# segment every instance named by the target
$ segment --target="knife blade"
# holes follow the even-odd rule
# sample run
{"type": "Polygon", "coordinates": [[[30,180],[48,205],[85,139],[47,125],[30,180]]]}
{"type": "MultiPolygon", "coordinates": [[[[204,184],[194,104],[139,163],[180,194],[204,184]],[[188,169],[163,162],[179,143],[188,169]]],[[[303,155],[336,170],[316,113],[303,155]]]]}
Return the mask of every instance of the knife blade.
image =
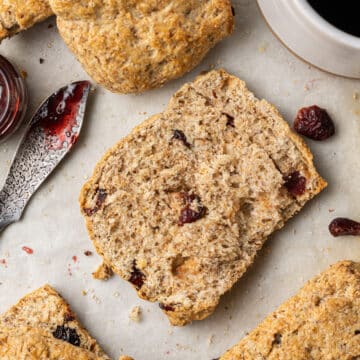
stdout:
{"type": "Polygon", "coordinates": [[[55,92],[43,102],[35,113],[19,145],[3,187],[0,193],[0,232],[12,223],[20,219],[25,208],[32,196],[76,143],[83,123],[87,101],[91,87],[91,83],[87,81],[78,81],[63,87],[55,92]]]}

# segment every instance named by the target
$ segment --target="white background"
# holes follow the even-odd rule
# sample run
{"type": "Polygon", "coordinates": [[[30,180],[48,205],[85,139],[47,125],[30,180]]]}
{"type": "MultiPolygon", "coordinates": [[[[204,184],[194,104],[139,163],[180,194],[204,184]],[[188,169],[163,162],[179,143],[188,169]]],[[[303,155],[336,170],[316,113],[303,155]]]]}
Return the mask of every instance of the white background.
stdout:
{"type": "MultiPolygon", "coordinates": [[[[233,35],[213,49],[200,66],[183,78],[172,82],[159,89],[137,96],[112,94],[98,86],[89,103],[87,115],[80,139],[73,151],[57,169],[33,198],[20,222],[12,225],[0,236],[0,259],[6,259],[7,266],[0,265],[0,312],[4,311],[26,293],[46,283],[50,283],[69,301],[83,323],[112,357],[116,358],[122,353],[134,356],[137,360],[176,359],[209,360],[218,356],[234,344],[282,302],[294,293],[308,279],[339,259],[360,260],[360,240],[356,237],[332,238],[326,228],[333,217],[344,216],[360,219],[360,100],[353,99],[354,92],[360,92],[360,82],[336,77],[319,71],[297,59],[283,47],[268,29],[258,10],[254,0],[233,1],[236,13],[236,29],[233,35]],[[90,257],[83,256],[84,250],[94,250],[87,236],[77,200],[80,189],[104,151],[150,115],[162,111],[171,96],[182,84],[213,65],[224,68],[245,80],[251,90],[275,104],[291,124],[299,107],[315,104],[326,108],[336,122],[337,135],[323,143],[307,141],[314,154],[316,164],[320,172],[329,182],[329,187],[281,230],[272,236],[250,270],[231,292],[224,296],[214,315],[203,321],[194,323],[183,328],[172,328],[158,306],[138,299],[130,285],[116,276],[107,282],[94,281],[90,275],[101,261],[96,254],[90,257]],[[138,324],[130,321],[127,315],[134,305],[140,305],[144,313],[142,322],[138,324]],[[34,249],[34,255],[27,255],[21,248],[25,245],[34,249]],[[75,254],[78,259],[77,264],[71,259],[75,254]],[[82,290],[89,292],[85,297],[82,290]]],[[[31,98],[30,114],[45,97],[66,83],[88,77],[60,39],[55,27],[48,29],[51,20],[0,44],[0,52],[28,73],[27,81],[31,98]],[[43,64],[38,63],[40,58],[46,59],[43,64]]],[[[18,140],[15,138],[0,146],[0,182],[4,178],[18,140]]]]}

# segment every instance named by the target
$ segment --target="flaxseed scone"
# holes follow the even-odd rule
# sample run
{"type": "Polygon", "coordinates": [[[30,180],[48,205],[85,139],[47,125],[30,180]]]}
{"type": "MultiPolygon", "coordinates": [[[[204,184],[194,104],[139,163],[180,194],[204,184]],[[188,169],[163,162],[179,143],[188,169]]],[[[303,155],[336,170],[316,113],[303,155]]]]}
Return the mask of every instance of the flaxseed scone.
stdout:
{"type": "Polygon", "coordinates": [[[306,360],[353,360],[360,359],[360,264],[348,261],[343,261],[332,266],[327,270],[307,283],[297,294],[282,305],[270,315],[253,331],[223,356],[219,360],[306,360]]]}
{"type": "Polygon", "coordinates": [[[44,20],[54,14],[53,13],[49,5],[48,0],[0,0],[0,41],[5,38],[9,37],[29,28],[35,24],[44,20]]]}
{"type": "Polygon", "coordinates": [[[24,297],[15,305],[6,312],[0,316],[0,359],[59,359],[59,353],[64,357],[60,358],[65,360],[80,359],[97,359],[110,360],[97,343],[81,325],[69,306],[57,292],[47,285],[29,294],[24,297]]]}
{"type": "Polygon", "coordinates": [[[230,0],[91,0],[74,1],[70,0],[50,0],[50,4],[57,17],[57,24],[62,37],[89,74],[96,81],[113,92],[126,93],[136,93],[160,86],[171,79],[177,78],[194,68],[214,45],[232,32],[234,25],[230,0]]]}
{"type": "Polygon", "coordinates": [[[270,234],[283,226],[286,221],[302,208],[305,203],[325,187],[327,183],[316,173],[310,151],[299,137],[293,133],[276,109],[265,100],[258,100],[246,87],[244,82],[222,70],[214,70],[197,78],[193,83],[186,84],[174,95],[165,111],[152,117],[136,128],[129,135],[108,151],[96,167],[92,177],[83,188],[80,198],[80,203],[90,236],[98,252],[116,273],[133,284],[141,298],[159,302],[173,325],[183,325],[193,320],[203,319],[213,312],[221,295],[230,289],[252,263],[256,254],[270,234]]]}

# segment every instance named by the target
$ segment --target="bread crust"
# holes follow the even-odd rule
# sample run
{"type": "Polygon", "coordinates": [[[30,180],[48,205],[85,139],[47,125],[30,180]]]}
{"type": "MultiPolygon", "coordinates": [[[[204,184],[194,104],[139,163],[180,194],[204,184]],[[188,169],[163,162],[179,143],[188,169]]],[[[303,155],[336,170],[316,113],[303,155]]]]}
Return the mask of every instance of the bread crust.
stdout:
{"type": "Polygon", "coordinates": [[[80,1],[75,3],[71,0],[49,0],[57,18],[58,28],[64,40],[88,73],[94,80],[113,92],[126,93],[137,93],[161,86],[168,81],[179,77],[194,68],[214,45],[232,32],[234,24],[230,0],[169,0],[133,0],[129,1],[113,0],[80,1]]]}
{"type": "Polygon", "coordinates": [[[252,360],[256,359],[271,360],[275,359],[280,360],[301,360],[305,359],[320,360],[326,359],[333,360],[348,360],[358,358],[360,353],[360,264],[349,261],[340,261],[319,275],[309,281],[298,293],[283,304],[265,319],[262,323],[231,349],[222,356],[219,360],[252,360]]]}
{"type": "MultiPolygon", "coordinates": [[[[172,325],[185,325],[191,321],[204,319],[214,311],[221,295],[230,289],[252,263],[257,252],[262,246],[269,234],[278,229],[308,201],[325,187],[326,183],[317,173],[312,162],[312,154],[305,144],[290,128],[274,107],[264,100],[258,100],[247,90],[244,82],[222,70],[214,70],[185,85],[174,95],[165,111],[146,120],[106,153],[97,165],[91,178],[83,187],[79,200],[89,234],[97,251],[118,275],[129,281],[134,274],[134,261],[136,265],[136,277],[145,277],[144,286],[137,286],[138,295],[144,299],[160,302],[172,325]],[[184,177],[187,183],[185,187],[196,188],[209,212],[203,219],[180,227],[172,219],[178,212],[176,205],[177,188],[184,177]],[[239,162],[244,161],[238,182],[239,191],[227,185],[211,188],[216,183],[212,180],[204,185],[215,166],[220,166],[228,160],[233,168],[239,162]],[[153,168],[154,177],[162,173],[170,174],[155,181],[155,187],[161,201],[151,196],[151,190],[139,190],[143,183],[135,177],[123,175],[131,170],[146,173],[152,165],[141,165],[139,158],[144,159],[148,156],[160,163],[153,168]],[[300,171],[307,179],[306,192],[294,198],[283,189],[283,176],[293,171],[300,171]],[[194,143],[189,150],[180,142],[172,142],[169,132],[178,125],[194,143]],[[247,214],[246,202],[248,191],[255,191],[250,230],[246,228],[247,214]],[[208,143],[200,138],[200,133],[208,130],[215,123],[218,141],[208,143]],[[89,212],[96,202],[96,195],[100,188],[106,188],[107,196],[94,213],[89,212]],[[268,181],[268,175],[255,180],[262,165],[266,165],[268,171],[273,172],[274,180],[268,181]],[[147,218],[141,227],[136,226],[137,217],[141,218],[148,208],[154,219],[147,218]],[[162,232],[156,236],[151,246],[152,232],[147,232],[147,221],[156,229],[161,228],[162,232]],[[138,215],[132,215],[116,200],[124,197],[130,199],[127,206],[138,215]],[[224,112],[235,121],[234,127],[224,125],[226,118],[224,112]],[[124,227],[129,222],[133,224],[131,238],[124,227]],[[254,183],[247,184],[247,180],[241,177],[241,173],[247,173],[254,183]],[[224,140],[224,144],[214,154],[211,150],[224,140]],[[194,105],[186,104],[187,96],[193,96],[194,105]],[[267,195],[254,184],[270,189],[267,195]],[[249,157],[254,164],[245,161],[239,153],[249,157]],[[267,136],[272,137],[268,144],[261,145],[267,136]],[[153,202],[162,210],[157,214],[153,202]],[[158,275],[155,270],[156,266],[162,267],[158,275]],[[217,192],[225,194],[215,200],[217,192]],[[261,223],[270,217],[274,218],[268,223],[261,223]],[[227,148],[232,149],[227,153],[220,153],[227,148]],[[128,159],[133,152],[140,154],[128,159]],[[192,168],[191,163],[196,163],[197,169],[192,168]],[[280,199],[274,200],[271,192],[280,199]],[[147,257],[146,252],[152,253],[152,257],[147,257]],[[198,162],[197,155],[204,159],[198,162]],[[142,203],[144,196],[149,200],[142,203]],[[206,283],[213,280],[213,286],[206,283]],[[219,158],[220,163],[211,159],[219,158]],[[185,174],[187,167],[191,173],[185,174]],[[208,145],[210,150],[203,150],[208,145]],[[196,280],[188,281],[194,276],[196,280]]],[[[228,168],[224,168],[222,172],[228,174],[228,168]]]]}
{"type": "Polygon", "coordinates": [[[33,26],[37,23],[42,21],[53,15],[52,11],[47,0],[0,0],[0,41],[6,38],[14,35],[33,26]]]}

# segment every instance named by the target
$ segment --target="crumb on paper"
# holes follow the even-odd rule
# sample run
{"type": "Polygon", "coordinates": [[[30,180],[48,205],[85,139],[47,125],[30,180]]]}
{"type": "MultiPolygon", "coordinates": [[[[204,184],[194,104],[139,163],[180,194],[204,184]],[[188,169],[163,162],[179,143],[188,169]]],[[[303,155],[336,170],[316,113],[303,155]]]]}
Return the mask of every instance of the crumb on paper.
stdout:
{"type": "Polygon", "coordinates": [[[262,44],[258,47],[258,51],[261,53],[265,53],[268,47],[268,43],[264,43],[262,44]]]}
{"type": "Polygon", "coordinates": [[[39,63],[42,64],[45,62],[45,59],[41,58],[39,58],[39,63]]]}
{"type": "Polygon", "coordinates": [[[86,250],[85,252],[84,250],[84,255],[88,257],[88,256],[92,256],[93,255],[92,251],[88,250],[86,250]]]}
{"type": "Polygon", "coordinates": [[[93,278],[98,280],[102,280],[106,281],[107,280],[111,277],[113,276],[113,272],[110,266],[103,262],[97,269],[96,271],[92,273],[93,278]]]}
{"type": "Polygon", "coordinates": [[[21,70],[20,73],[21,77],[24,79],[26,79],[28,75],[28,74],[25,70],[21,70]]]}
{"type": "Polygon", "coordinates": [[[82,291],[82,296],[86,296],[87,295],[87,291],[83,290],[82,291]]]}
{"type": "Polygon", "coordinates": [[[129,314],[129,317],[132,321],[140,323],[142,319],[142,311],[140,307],[141,306],[136,306],[132,308],[129,314]]]}
{"type": "Polygon", "coordinates": [[[332,208],[329,208],[328,211],[330,213],[334,212],[336,210],[332,208]]]}
{"type": "Polygon", "coordinates": [[[119,298],[120,294],[119,292],[115,292],[114,291],[113,296],[117,298],[118,296],[119,298]]]}
{"type": "Polygon", "coordinates": [[[213,344],[215,336],[216,335],[212,334],[208,337],[207,343],[208,341],[208,345],[209,345],[213,344]]]}
{"type": "Polygon", "coordinates": [[[352,96],[353,100],[357,101],[358,100],[360,99],[360,96],[358,92],[356,91],[354,91],[352,96]]]}
{"type": "Polygon", "coordinates": [[[134,359],[128,356],[120,356],[119,360],[132,360],[134,359]]]}

